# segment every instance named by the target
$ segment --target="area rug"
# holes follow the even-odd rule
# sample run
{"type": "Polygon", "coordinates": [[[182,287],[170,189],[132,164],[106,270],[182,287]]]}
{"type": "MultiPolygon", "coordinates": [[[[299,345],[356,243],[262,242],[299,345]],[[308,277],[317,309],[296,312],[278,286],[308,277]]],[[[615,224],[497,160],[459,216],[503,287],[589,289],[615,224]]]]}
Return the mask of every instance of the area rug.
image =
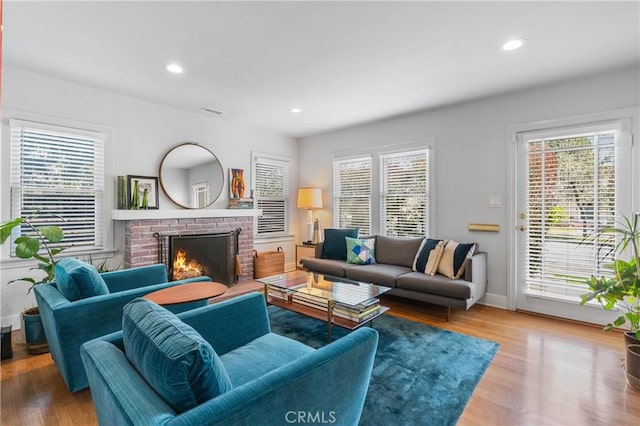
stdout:
{"type": "MultiPolygon", "coordinates": [[[[498,343],[485,340],[433,327],[386,314],[375,320],[373,326],[379,333],[380,339],[369,389],[360,423],[362,425],[454,425],[462,413],[469,398],[498,349],[498,343]]],[[[316,348],[327,344],[326,323],[272,306],[268,307],[273,332],[295,339],[316,348]]],[[[343,337],[349,330],[333,327],[333,340],[343,337]]]]}

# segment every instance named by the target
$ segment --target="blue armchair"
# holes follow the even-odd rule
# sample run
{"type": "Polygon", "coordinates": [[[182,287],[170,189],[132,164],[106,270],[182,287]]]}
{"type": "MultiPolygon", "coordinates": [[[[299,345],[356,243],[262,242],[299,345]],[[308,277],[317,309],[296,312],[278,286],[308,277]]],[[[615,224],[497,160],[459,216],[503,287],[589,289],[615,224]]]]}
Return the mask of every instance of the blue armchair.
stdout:
{"type": "MultiPolygon", "coordinates": [[[[320,422],[357,426],[363,408],[372,370],[378,339],[378,333],[372,328],[361,328],[317,350],[291,339],[270,332],[268,314],[263,295],[253,293],[179,314],[173,322],[190,329],[176,332],[177,340],[169,343],[163,356],[141,355],[138,351],[156,350],[156,344],[141,343],[130,337],[145,327],[159,337],[154,343],[167,343],[167,329],[156,323],[149,324],[148,310],[133,319],[126,319],[124,330],[85,343],[81,350],[99,423],[105,425],[270,425],[320,422]],[[185,376],[210,386],[210,381],[202,379],[201,362],[195,361],[203,352],[200,345],[196,350],[191,345],[187,355],[177,355],[176,346],[185,346],[183,338],[190,331],[212,348],[213,356],[204,356],[205,361],[215,358],[223,367],[214,374],[217,379],[224,382],[222,387],[216,384],[216,393],[181,410],[175,408],[175,401],[158,392],[172,392],[184,381],[166,375],[173,371],[165,362],[173,362],[180,368],[187,364],[185,376]],[[160,375],[161,385],[149,378],[149,374],[160,375]]],[[[202,395],[201,389],[194,392],[190,389],[190,397],[202,395]]],[[[131,310],[126,307],[125,318],[131,310]]]]}
{"type": "Polygon", "coordinates": [[[80,346],[90,340],[122,329],[122,310],[124,305],[137,297],[168,287],[195,281],[211,281],[207,276],[188,280],[168,282],[166,265],[158,264],[100,274],[109,290],[104,294],[70,301],[60,290],[55,282],[35,286],[34,291],[51,355],[68,389],[73,392],[86,388],[88,384],[80,355],[80,346]]]}

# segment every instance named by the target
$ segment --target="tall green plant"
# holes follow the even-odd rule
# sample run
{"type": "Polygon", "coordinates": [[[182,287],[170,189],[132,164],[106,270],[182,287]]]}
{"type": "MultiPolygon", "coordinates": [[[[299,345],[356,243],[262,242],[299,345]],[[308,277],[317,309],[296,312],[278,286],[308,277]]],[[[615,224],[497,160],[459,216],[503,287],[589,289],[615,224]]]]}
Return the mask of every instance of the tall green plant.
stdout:
{"type": "Polygon", "coordinates": [[[602,228],[597,234],[618,235],[621,239],[615,246],[615,256],[614,263],[605,266],[613,271],[613,276],[609,278],[592,276],[587,282],[590,292],[581,296],[581,305],[595,299],[606,309],[619,311],[623,314],[610,323],[606,324],[604,329],[608,331],[615,327],[619,327],[627,323],[632,331],[640,341],[640,235],[638,214],[634,214],[631,218],[626,217],[615,226],[602,228]],[[630,249],[631,260],[624,260],[620,258],[630,249]]]}
{"type": "Polygon", "coordinates": [[[0,244],[4,244],[9,238],[15,228],[20,226],[25,225],[33,231],[36,236],[22,235],[14,239],[16,256],[22,259],[28,259],[33,258],[39,261],[36,267],[30,269],[32,270],[36,269],[44,272],[45,276],[38,280],[32,277],[25,277],[13,280],[8,283],[23,281],[31,284],[27,292],[29,293],[33,287],[38,284],[54,281],[55,275],[55,267],[56,261],[55,256],[64,250],[64,248],[52,248],[49,244],[60,242],[64,236],[63,230],[57,226],[36,226],[33,222],[34,218],[40,214],[37,212],[33,215],[26,217],[19,217],[9,221],[0,224],[0,244]],[[44,249],[43,253],[40,249],[44,249]]]}

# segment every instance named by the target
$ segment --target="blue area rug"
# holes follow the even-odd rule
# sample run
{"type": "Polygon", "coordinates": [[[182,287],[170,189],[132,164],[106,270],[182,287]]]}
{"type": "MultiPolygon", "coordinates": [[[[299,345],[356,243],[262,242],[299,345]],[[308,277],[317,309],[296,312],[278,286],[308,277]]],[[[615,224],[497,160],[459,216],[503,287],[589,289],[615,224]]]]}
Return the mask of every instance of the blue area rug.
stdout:
{"type": "MultiPolygon", "coordinates": [[[[469,398],[498,349],[497,343],[433,327],[386,314],[375,320],[373,326],[380,334],[380,339],[369,389],[360,424],[365,425],[454,425],[462,413],[469,398]]],[[[269,305],[269,313],[273,332],[295,339],[316,348],[327,344],[326,323],[269,305]]],[[[334,326],[333,335],[335,340],[345,335],[349,331],[334,326]]]]}

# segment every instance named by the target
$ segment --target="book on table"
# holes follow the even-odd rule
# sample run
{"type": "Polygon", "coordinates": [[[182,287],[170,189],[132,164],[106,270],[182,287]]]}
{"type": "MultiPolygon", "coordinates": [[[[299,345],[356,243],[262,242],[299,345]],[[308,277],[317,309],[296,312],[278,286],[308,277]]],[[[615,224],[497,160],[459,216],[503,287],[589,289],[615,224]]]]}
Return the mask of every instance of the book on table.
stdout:
{"type": "Polygon", "coordinates": [[[346,310],[358,313],[362,312],[373,306],[379,305],[380,300],[376,298],[370,298],[365,301],[355,304],[351,304],[340,302],[336,302],[336,307],[346,310]]]}
{"type": "MultiPolygon", "coordinates": [[[[357,322],[364,322],[377,315],[380,310],[379,299],[371,300],[367,301],[366,305],[356,306],[340,303],[336,303],[332,312],[334,316],[357,322]]],[[[328,300],[306,292],[295,292],[292,296],[291,300],[296,303],[327,312],[328,308],[328,300]]]]}
{"type": "Polygon", "coordinates": [[[359,322],[365,322],[379,313],[380,309],[380,304],[369,307],[370,308],[358,314],[355,314],[349,311],[346,311],[336,307],[334,307],[333,314],[335,316],[347,319],[352,321],[359,322]]]}

